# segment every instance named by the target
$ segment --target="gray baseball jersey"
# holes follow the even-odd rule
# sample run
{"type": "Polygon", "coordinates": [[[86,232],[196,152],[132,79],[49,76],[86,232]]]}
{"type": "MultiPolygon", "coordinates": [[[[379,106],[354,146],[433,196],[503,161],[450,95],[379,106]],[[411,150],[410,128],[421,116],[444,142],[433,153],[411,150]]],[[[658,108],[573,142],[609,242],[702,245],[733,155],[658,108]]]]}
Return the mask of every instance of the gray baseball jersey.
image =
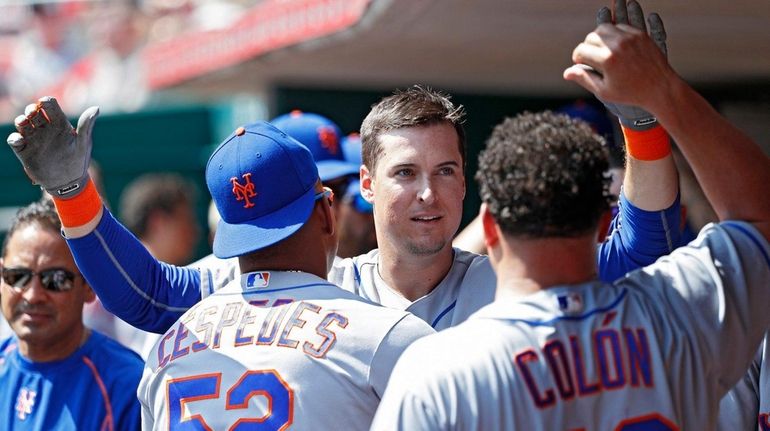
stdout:
{"type": "MultiPolygon", "coordinates": [[[[407,311],[429,323],[436,331],[457,325],[483,306],[490,303],[494,298],[496,277],[486,257],[455,248],[453,264],[444,279],[428,294],[412,302],[389,287],[381,278],[377,269],[379,257],[378,248],[355,258],[337,259],[328,275],[329,281],[345,290],[387,307],[407,311]]],[[[190,266],[209,269],[202,270],[201,289],[204,296],[212,293],[220,286],[237,277],[239,272],[237,259],[219,260],[212,255],[190,266]]]]}
{"type": "Polygon", "coordinates": [[[397,357],[416,339],[434,332],[425,322],[405,312],[378,306],[308,273],[270,271],[245,274],[188,310],[177,323],[163,335],[151,351],[138,392],[142,407],[143,429],[232,429],[234,425],[253,426],[259,422],[263,429],[284,429],[289,426],[294,430],[339,429],[368,429],[397,357]]]}
{"type": "Polygon", "coordinates": [[[766,359],[770,353],[770,346],[768,342],[768,333],[762,343],[745,375],[728,393],[721,401],[717,428],[721,431],[748,430],[770,431],[770,371],[766,359]]]}
{"type": "Polygon", "coordinates": [[[415,342],[400,359],[374,421],[373,430],[435,430],[440,429],[485,430],[624,430],[715,429],[718,401],[745,372],[770,321],[766,306],[770,298],[770,250],[764,238],[747,223],[728,222],[707,226],[693,243],[610,285],[596,282],[572,286],[556,286],[516,300],[497,301],[481,309],[463,324],[415,342]]]}

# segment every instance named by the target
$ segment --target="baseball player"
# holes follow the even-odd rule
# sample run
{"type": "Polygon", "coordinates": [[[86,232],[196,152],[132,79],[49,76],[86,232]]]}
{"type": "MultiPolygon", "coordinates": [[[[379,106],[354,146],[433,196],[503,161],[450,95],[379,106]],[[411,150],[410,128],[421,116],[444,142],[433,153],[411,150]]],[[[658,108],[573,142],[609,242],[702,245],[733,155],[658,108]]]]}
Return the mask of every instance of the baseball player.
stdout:
{"type": "MultiPolygon", "coordinates": [[[[640,106],[655,115],[679,144],[723,223],[708,225],[694,242],[610,285],[594,280],[592,243],[601,210],[608,204],[602,186],[607,154],[590,131],[552,113],[530,114],[507,120],[496,128],[480,158],[479,180],[482,198],[485,239],[492,264],[499,275],[496,300],[459,326],[415,342],[400,359],[371,429],[467,429],[502,430],[563,429],[668,430],[715,429],[718,401],[746,370],[770,321],[764,308],[770,298],[770,201],[753,199],[770,181],[770,161],[753,142],[728,123],[675,74],[648,34],[628,25],[603,23],[572,52],[576,64],[563,74],[606,101],[640,106]],[[724,142],[730,142],[730,157],[724,157],[724,142]],[[555,208],[573,208],[566,214],[556,213],[555,208]],[[578,65],[588,65],[602,75],[593,73],[578,65]],[[543,227],[534,220],[552,220],[543,227]]],[[[650,24],[658,26],[659,18],[654,15],[650,24]]]]}
{"type": "MultiPolygon", "coordinates": [[[[365,255],[337,262],[329,274],[329,281],[374,302],[411,312],[438,330],[454,326],[494,298],[495,275],[486,257],[452,248],[451,240],[459,225],[464,193],[465,146],[462,110],[441,93],[417,86],[385,98],[375,105],[362,124],[364,171],[361,178],[363,196],[373,204],[379,248],[365,255]]],[[[235,261],[210,261],[180,269],[155,260],[104,208],[81,167],[86,163],[78,158],[91,153],[90,131],[95,118],[95,108],[84,111],[75,137],[55,130],[72,128],[66,122],[50,123],[46,119],[64,117],[54,100],[47,98],[15,120],[20,133],[10,135],[9,142],[29,174],[54,194],[67,238],[79,265],[108,309],[136,327],[153,332],[164,332],[192,305],[239,276],[235,261]],[[65,140],[76,149],[63,161],[43,152],[36,166],[23,161],[28,155],[19,150],[46,140],[65,140]],[[24,137],[33,126],[53,131],[24,137]]],[[[606,241],[599,246],[597,261],[601,280],[610,281],[673,250],[678,244],[680,210],[676,172],[670,153],[657,157],[628,160],[624,190],[620,199],[621,210],[606,241]]],[[[647,121],[627,136],[627,141],[645,143],[669,140],[662,129],[647,121]]]]}
{"type": "Polygon", "coordinates": [[[216,149],[206,167],[206,182],[222,218],[214,242],[214,253],[220,258],[238,258],[242,275],[183,314],[180,320],[169,329],[151,351],[138,393],[143,406],[143,429],[229,429],[259,425],[265,429],[337,429],[343,422],[346,429],[367,429],[398,355],[415,339],[434,332],[426,323],[408,313],[377,306],[324,280],[337,248],[335,219],[331,210],[333,192],[322,187],[314,161],[308,149],[268,123],[256,123],[237,130],[216,149]],[[344,418],[333,413],[342,405],[345,409],[344,418]]]}

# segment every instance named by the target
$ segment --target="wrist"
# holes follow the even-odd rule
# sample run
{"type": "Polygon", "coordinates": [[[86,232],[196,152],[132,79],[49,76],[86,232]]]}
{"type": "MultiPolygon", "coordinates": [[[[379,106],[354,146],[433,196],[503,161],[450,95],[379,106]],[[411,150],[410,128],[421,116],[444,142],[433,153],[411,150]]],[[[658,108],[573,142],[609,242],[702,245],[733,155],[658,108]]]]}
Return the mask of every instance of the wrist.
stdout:
{"type": "Polygon", "coordinates": [[[650,129],[642,131],[634,130],[625,126],[621,126],[625,141],[626,154],[634,159],[644,161],[653,161],[665,158],[671,154],[670,140],[667,133],[663,127],[659,125],[650,129]]]}
{"type": "Polygon", "coordinates": [[[71,198],[65,199],[53,197],[53,201],[56,207],[63,228],[75,228],[89,224],[101,215],[103,203],[93,182],[89,177],[83,190],[75,196],[71,198]]]}

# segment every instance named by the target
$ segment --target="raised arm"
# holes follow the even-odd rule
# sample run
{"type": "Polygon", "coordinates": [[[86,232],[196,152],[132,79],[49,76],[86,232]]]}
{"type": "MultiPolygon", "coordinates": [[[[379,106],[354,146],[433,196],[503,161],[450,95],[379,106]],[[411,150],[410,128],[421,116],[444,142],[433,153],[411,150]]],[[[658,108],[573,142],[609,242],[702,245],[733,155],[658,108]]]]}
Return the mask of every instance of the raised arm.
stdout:
{"type": "Polygon", "coordinates": [[[655,43],[645,32],[628,25],[600,24],[573,52],[573,60],[576,64],[564,71],[564,78],[576,82],[603,100],[642,107],[653,114],[678,144],[691,166],[707,197],[721,220],[734,219],[752,222],[767,238],[770,234],[770,199],[763,199],[770,180],[770,161],[757,145],[720,115],[696,92],[677,75],[655,43]],[[586,69],[583,65],[591,66],[598,74],[586,69]]]}
{"type": "MultiPolygon", "coordinates": [[[[675,203],[679,189],[676,166],[670,148],[669,137],[664,129],[653,115],[638,106],[616,103],[600,98],[609,111],[618,117],[624,135],[626,154],[625,176],[623,183],[624,196],[639,209],[647,211],[660,211],[670,207],[675,203]]],[[[601,8],[597,14],[597,25],[608,24],[621,24],[633,27],[644,33],[648,32],[643,10],[637,1],[614,0],[614,12],[606,7],[601,8]]],[[[656,13],[649,16],[649,34],[662,53],[667,56],[666,33],[662,21],[656,13]]]]}
{"type": "MultiPolygon", "coordinates": [[[[650,264],[680,245],[680,230],[681,209],[678,197],[679,187],[676,167],[671,151],[669,136],[653,115],[637,106],[617,103],[600,98],[610,112],[618,118],[624,136],[625,146],[625,173],[619,205],[620,211],[612,222],[609,235],[599,248],[599,273],[602,280],[613,281],[628,272],[650,264]]],[[[613,12],[605,6],[597,12],[597,25],[617,23],[633,27],[644,33],[648,32],[643,10],[637,1],[615,0],[613,12]]],[[[649,33],[662,53],[667,53],[665,29],[661,20],[655,13],[649,17],[649,33]]]]}
{"type": "Polygon", "coordinates": [[[73,128],[53,97],[43,97],[37,104],[29,105],[15,121],[17,132],[10,135],[7,141],[32,181],[44,188],[54,199],[67,241],[79,268],[102,301],[106,308],[125,321],[141,329],[160,333],[168,329],[184,311],[201,299],[201,273],[196,270],[167,265],[154,259],[139,241],[112,217],[105,208],[87,171],[92,149],[91,133],[99,109],[91,107],[80,116],[77,129],[73,128]]]}

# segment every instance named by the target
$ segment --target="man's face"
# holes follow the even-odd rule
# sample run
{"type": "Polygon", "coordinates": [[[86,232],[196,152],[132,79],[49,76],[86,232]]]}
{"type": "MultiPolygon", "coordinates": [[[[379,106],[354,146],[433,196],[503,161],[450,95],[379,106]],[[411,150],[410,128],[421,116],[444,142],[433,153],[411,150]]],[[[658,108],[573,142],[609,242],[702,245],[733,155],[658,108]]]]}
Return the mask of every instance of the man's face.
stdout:
{"type": "Polygon", "coordinates": [[[378,242],[381,249],[387,247],[409,255],[424,256],[436,254],[451,246],[451,240],[460,225],[465,187],[461,156],[458,146],[458,135],[450,124],[442,123],[434,125],[396,129],[379,136],[381,152],[374,172],[369,172],[366,167],[362,168],[362,190],[365,198],[374,205],[374,215],[378,242]]]}
{"type": "MultiPolygon", "coordinates": [[[[82,309],[85,302],[93,301],[94,295],[81,276],[75,276],[72,290],[58,292],[44,289],[40,275],[35,275],[25,286],[16,288],[2,280],[0,296],[3,314],[18,337],[22,342],[37,346],[56,345],[68,337],[79,337],[82,333],[76,330],[82,323],[82,309]]],[[[2,269],[29,269],[37,273],[51,269],[63,269],[74,274],[80,274],[66,243],[59,233],[41,227],[35,223],[29,223],[14,232],[7,245],[6,253],[2,261],[2,269]]]]}

